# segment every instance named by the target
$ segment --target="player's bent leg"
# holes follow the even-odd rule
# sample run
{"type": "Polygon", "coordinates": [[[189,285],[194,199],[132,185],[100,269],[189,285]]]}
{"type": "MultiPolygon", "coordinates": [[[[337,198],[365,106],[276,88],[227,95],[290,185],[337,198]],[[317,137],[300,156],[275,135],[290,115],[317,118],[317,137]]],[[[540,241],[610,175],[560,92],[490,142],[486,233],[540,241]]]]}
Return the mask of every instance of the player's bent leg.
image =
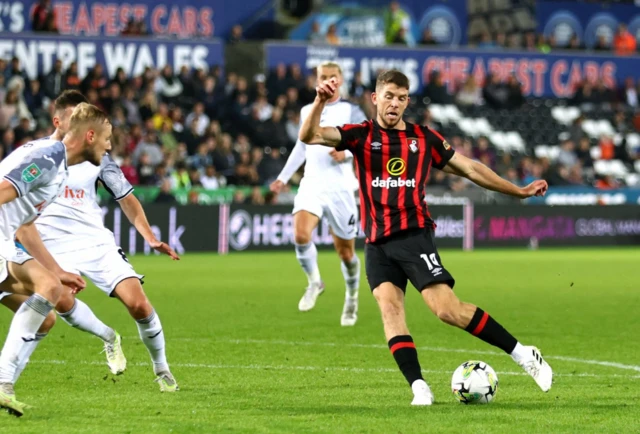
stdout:
{"type": "Polygon", "coordinates": [[[116,331],[102,322],[95,314],[87,304],[76,298],[68,288],[66,288],[56,305],[56,309],[62,320],[70,326],[100,338],[103,342],[109,369],[113,375],[121,375],[126,369],[126,359],[122,350],[121,343],[121,337],[116,331]]]}
{"type": "MultiPolygon", "coordinates": [[[[37,347],[40,342],[46,337],[48,333],[54,326],[56,321],[56,316],[52,310],[47,316],[36,334],[36,340],[26,343],[24,348],[25,354],[21,359],[21,364],[17,367],[14,375],[13,384],[16,384],[22,372],[28,363],[30,357],[37,347]]],[[[0,300],[0,304],[2,304],[15,313],[28,298],[28,297],[24,295],[9,294],[1,299],[0,300]]]]}
{"type": "Polygon", "coordinates": [[[318,297],[324,290],[324,285],[321,278],[317,262],[317,249],[312,240],[312,234],[319,222],[319,216],[305,210],[299,210],[294,213],[293,224],[294,222],[294,236],[296,256],[308,280],[308,285],[302,298],[299,303],[299,311],[309,311],[314,307],[318,297]]]}
{"type": "Polygon", "coordinates": [[[422,375],[416,347],[410,334],[406,323],[404,305],[404,291],[390,282],[384,282],[375,288],[373,292],[381,312],[385,335],[389,348],[401,371],[411,387],[414,394],[412,405],[432,405],[434,397],[422,375]]]}
{"type": "Polygon", "coordinates": [[[17,415],[22,415],[25,406],[16,400],[13,388],[14,382],[18,368],[25,365],[29,355],[29,347],[37,338],[38,331],[53,308],[59,297],[62,290],[62,285],[59,279],[35,260],[29,260],[21,264],[7,261],[7,277],[0,285],[0,291],[17,294],[28,295],[28,297],[17,310],[11,323],[5,343],[0,356],[0,406],[17,415]]]}
{"type": "Polygon", "coordinates": [[[461,302],[453,292],[450,286],[446,283],[438,282],[426,286],[422,292],[423,299],[432,311],[445,323],[461,328],[484,341],[503,350],[513,358],[525,371],[531,375],[542,390],[546,392],[551,388],[553,375],[551,368],[543,358],[537,348],[530,346],[524,346],[491,316],[475,305],[461,302]]]}
{"type": "Polygon", "coordinates": [[[345,300],[341,317],[341,326],[353,326],[357,322],[358,300],[358,293],[360,281],[360,262],[355,252],[355,239],[344,239],[339,237],[334,234],[334,245],[341,261],[341,270],[345,281],[346,287],[345,300]]]}
{"type": "Polygon", "coordinates": [[[113,293],[127,308],[130,314],[136,322],[140,337],[149,352],[153,364],[154,374],[162,392],[174,392],[179,390],[177,383],[171,372],[166,357],[165,346],[165,339],[161,323],[159,317],[150,303],[143,289],[139,279],[135,278],[129,278],[118,283],[113,293]]]}

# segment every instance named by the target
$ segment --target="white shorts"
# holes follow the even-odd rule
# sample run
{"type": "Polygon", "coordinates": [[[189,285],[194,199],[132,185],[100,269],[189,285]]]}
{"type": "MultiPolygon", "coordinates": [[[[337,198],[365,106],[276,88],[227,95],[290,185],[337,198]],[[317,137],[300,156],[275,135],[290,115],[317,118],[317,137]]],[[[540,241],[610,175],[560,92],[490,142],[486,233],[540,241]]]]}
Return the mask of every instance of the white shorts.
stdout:
{"type": "Polygon", "coordinates": [[[293,214],[302,210],[307,211],[321,218],[325,215],[335,236],[348,241],[357,237],[358,221],[358,212],[354,193],[350,191],[335,191],[315,192],[300,188],[294,200],[293,214]]]}
{"type": "MultiPolygon", "coordinates": [[[[33,258],[23,250],[15,245],[15,242],[2,239],[0,242],[0,283],[7,279],[8,275],[8,266],[7,262],[13,262],[21,265],[22,264],[33,258]]],[[[11,294],[3,292],[0,292],[0,300],[11,294]]]]}
{"type": "Polygon", "coordinates": [[[83,275],[93,282],[97,287],[108,295],[111,296],[117,285],[122,281],[129,278],[138,278],[141,282],[144,276],[136,273],[122,249],[114,244],[107,244],[81,250],[59,254],[53,254],[54,258],[65,271],[83,275]]]}

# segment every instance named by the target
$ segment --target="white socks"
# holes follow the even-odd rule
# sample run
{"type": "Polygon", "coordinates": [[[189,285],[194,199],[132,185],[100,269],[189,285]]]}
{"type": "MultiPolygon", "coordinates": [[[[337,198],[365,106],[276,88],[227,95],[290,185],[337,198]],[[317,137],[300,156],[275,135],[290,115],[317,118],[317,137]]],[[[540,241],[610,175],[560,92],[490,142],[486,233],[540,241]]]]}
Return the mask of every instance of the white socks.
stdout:
{"type": "Polygon", "coordinates": [[[60,317],[69,325],[80,330],[87,332],[102,339],[104,342],[113,343],[115,339],[115,331],[99,320],[89,307],[89,306],[80,300],[76,299],[73,307],[69,312],[63,313],[59,313],[60,317]]]}
{"type": "Polygon", "coordinates": [[[46,299],[38,294],[33,294],[20,307],[14,315],[0,358],[0,383],[13,383],[19,365],[24,369],[28,355],[28,346],[37,339],[36,334],[49,312],[53,309],[53,305],[46,299]]]}
{"type": "Polygon", "coordinates": [[[310,242],[304,245],[296,244],[295,246],[296,256],[308,279],[309,286],[317,286],[321,284],[321,279],[317,261],[318,252],[314,243],[310,242]]]}
{"type": "Polygon", "coordinates": [[[510,355],[515,362],[518,363],[523,359],[529,357],[530,357],[530,351],[525,348],[522,344],[518,342],[513,350],[510,355]]]}
{"type": "Polygon", "coordinates": [[[358,293],[359,286],[360,280],[360,261],[355,253],[350,263],[346,264],[343,262],[341,262],[341,268],[344,279],[345,279],[347,296],[352,298],[357,297],[358,293]]]}
{"type": "Polygon", "coordinates": [[[169,367],[166,359],[165,348],[165,338],[159,318],[154,310],[149,317],[136,321],[138,328],[140,337],[144,344],[147,348],[153,363],[154,373],[158,374],[162,372],[169,372],[169,367]]]}
{"type": "Polygon", "coordinates": [[[13,380],[13,384],[16,384],[22,372],[28,363],[31,356],[39,344],[47,335],[46,333],[36,333],[36,339],[25,344],[21,350],[20,359],[20,365],[16,369],[13,380]]]}

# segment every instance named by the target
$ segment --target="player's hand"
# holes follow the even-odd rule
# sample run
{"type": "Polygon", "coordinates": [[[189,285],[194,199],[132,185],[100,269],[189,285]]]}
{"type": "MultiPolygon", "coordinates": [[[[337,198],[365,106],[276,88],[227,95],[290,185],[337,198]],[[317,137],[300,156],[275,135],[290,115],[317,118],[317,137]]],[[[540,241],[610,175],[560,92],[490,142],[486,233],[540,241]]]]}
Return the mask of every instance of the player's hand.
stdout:
{"type": "Polygon", "coordinates": [[[269,186],[271,192],[278,194],[285,188],[285,184],[280,180],[276,180],[270,184],[270,188],[269,186]]]}
{"type": "Polygon", "coordinates": [[[343,162],[346,158],[345,152],[343,151],[338,151],[334,149],[332,149],[329,154],[333,159],[335,162],[339,163],[343,162]]]}
{"type": "Polygon", "coordinates": [[[521,189],[521,193],[520,198],[528,198],[534,196],[544,196],[548,189],[548,183],[544,180],[537,180],[522,188],[521,189]]]}
{"type": "Polygon", "coordinates": [[[82,277],[76,274],[65,272],[64,271],[58,275],[59,278],[62,284],[70,288],[73,294],[76,294],[86,288],[86,283],[82,277]]]}
{"type": "Polygon", "coordinates": [[[151,242],[149,243],[150,247],[159,252],[165,254],[169,256],[174,260],[180,260],[180,258],[172,248],[167,244],[161,241],[156,240],[156,241],[151,242]]]}
{"type": "Polygon", "coordinates": [[[337,90],[337,83],[335,79],[330,79],[332,80],[327,80],[323,81],[320,85],[316,87],[317,96],[321,101],[325,102],[331,99],[335,94],[337,90]]]}

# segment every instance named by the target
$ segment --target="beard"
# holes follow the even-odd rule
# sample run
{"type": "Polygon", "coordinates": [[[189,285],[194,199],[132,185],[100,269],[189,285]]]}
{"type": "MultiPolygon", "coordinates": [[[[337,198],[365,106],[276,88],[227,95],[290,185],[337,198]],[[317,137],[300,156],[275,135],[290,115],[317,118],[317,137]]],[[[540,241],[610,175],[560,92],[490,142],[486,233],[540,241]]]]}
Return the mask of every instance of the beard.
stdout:
{"type": "Polygon", "coordinates": [[[84,150],[83,154],[83,158],[95,166],[100,166],[101,164],[102,159],[103,155],[98,155],[95,150],[91,148],[88,148],[84,150]]]}

